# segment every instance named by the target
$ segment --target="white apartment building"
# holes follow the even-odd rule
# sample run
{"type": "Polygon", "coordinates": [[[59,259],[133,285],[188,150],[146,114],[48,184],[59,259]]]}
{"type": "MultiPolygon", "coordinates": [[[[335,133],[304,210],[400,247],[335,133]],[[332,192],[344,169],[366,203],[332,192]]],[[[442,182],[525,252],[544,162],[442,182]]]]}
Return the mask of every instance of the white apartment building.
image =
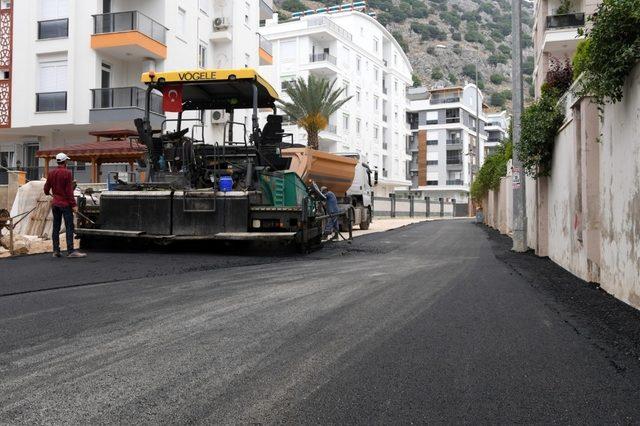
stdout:
{"type": "Polygon", "coordinates": [[[409,164],[409,170],[412,183],[411,188],[407,193],[420,198],[427,197],[466,204],[469,200],[470,183],[483,159],[484,146],[487,142],[487,134],[485,130],[487,118],[484,112],[484,98],[480,90],[473,83],[463,86],[440,88],[428,90],[424,88],[410,88],[407,95],[410,100],[408,119],[412,132],[409,143],[412,158],[409,164]],[[476,125],[480,119],[480,135],[478,140],[476,125]],[[480,147],[480,159],[476,158],[477,143],[480,147]],[[480,116],[478,119],[476,105],[479,105],[480,116]]]}
{"type": "Polygon", "coordinates": [[[510,116],[507,115],[507,111],[502,111],[500,112],[490,113],[486,114],[486,124],[484,129],[487,134],[487,139],[484,145],[484,148],[481,155],[481,165],[487,156],[493,153],[502,142],[508,135],[508,130],[510,122],[510,116]]]}
{"type": "MultiPolygon", "coordinates": [[[[229,1],[225,0],[22,0],[14,2],[3,1],[0,22],[3,48],[0,52],[0,70],[3,78],[0,82],[0,157],[7,166],[26,168],[30,179],[37,178],[43,164],[35,158],[37,150],[92,141],[88,132],[113,129],[135,130],[132,119],[143,116],[145,86],[140,83],[141,72],[151,70],[258,67],[272,62],[269,44],[259,36],[260,24],[273,16],[272,1],[260,0],[229,1]]],[[[209,143],[221,141],[224,117],[214,124],[209,111],[202,126],[197,126],[194,136],[209,143]]],[[[153,98],[152,125],[159,129],[166,117],[163,113],[159,95],[153,98]]],[[[246,119],[237,113],[235,120],[242,121],[246,119]]]]}
{"type": "MultiPolygon", "coordinates": [[[[406,122],[407,99],[406,88],[410,85],[412,68],[405,54],[392,35],[372,17],[360,11],[345,11],[336,13],[317,13],[286,22],[278,22],[277,16],[262,29],[262,34],[273,43],[273,51],[276,58],[273,69],[277,89],[283,95],[282,86],[299,77],[306,78],[310,75],[335,80],[352,99],[330,117],[328,129],[320,133],[320,149],[331,152],[357,152],[378,172],[379,178],[376,195],[386,196],[397,188],[407,188],[411,182],[407,179],[406,166],[409,157],[406,150],[406,141],[409,133],[406,122]]],[[[284,130],[293,133],[296,143],[306,143],[306,131],[294,125],[289,125],[284,130]]]]}

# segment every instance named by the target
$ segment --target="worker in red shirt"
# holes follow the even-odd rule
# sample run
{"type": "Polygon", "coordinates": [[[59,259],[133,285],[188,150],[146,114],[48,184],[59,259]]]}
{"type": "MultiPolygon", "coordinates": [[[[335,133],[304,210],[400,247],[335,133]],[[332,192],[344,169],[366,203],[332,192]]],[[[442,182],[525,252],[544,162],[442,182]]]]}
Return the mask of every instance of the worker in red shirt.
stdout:
{"type": "Polygon", "coordinates": [[[60,248],[60,240],[59,236],[62,220],[64,218],[66,231],[67,251],[67,257],[72,258],[79,258],[86,257],[85,253],[74,250],[74,228],[73,215],[77,210],[77,204],[74,196],[73,179],[71,171],[66,166],[66,162],[70,159],[65,153],[60,153],[56,155],[57,168],[49,172],[47,178],[44,188],[44,194],[54,196],[51,204],[53,216],[53,227],[52,231],[53,251],[53,257],[61,257],[60,248]]]}

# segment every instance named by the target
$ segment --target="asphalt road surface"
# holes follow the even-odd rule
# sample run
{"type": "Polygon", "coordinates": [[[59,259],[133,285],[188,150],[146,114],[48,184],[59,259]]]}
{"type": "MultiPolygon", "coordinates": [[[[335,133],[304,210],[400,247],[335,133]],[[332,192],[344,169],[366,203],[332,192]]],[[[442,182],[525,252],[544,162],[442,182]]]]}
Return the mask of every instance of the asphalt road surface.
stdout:
{"type": "Polygon", "coordinates": [[[639,423],[640,415],[640,314],[594,287],[575,279],[545,259],[508,253],[507,240],[467,220],[422,223],[387,232],[359,237],[351,246],[341,242],[306,256],[289,253],[153,253],[92,252],[87,259],[54,259],[44,255],[0,260],[0,423],[296,423],[639,423]]]}

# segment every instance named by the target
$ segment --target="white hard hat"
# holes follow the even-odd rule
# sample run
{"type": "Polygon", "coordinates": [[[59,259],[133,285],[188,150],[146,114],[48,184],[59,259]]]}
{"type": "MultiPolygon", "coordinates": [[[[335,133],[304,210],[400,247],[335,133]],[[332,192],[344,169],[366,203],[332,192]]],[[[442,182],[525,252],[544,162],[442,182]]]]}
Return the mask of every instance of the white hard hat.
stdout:
{"type": "Polygon", "coordinates": [[[64,162],[71,159],[66,155],[67,154],[61,152],[56,155],[56,161],[59,163],[64,162]]]}

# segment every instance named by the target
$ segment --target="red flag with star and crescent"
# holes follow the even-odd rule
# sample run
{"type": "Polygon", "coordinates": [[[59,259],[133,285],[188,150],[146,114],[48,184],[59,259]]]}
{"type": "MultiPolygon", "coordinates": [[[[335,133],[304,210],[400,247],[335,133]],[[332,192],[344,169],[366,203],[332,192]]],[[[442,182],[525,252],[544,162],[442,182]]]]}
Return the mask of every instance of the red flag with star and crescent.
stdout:
{"type": "Polygon", "coordinates": [[[163,96],[163,108],[165,112],[182,112],[183,109],[182,104],[182,92],[183,87],[180,85],[168,85],[162,88],[163,96]]]}

